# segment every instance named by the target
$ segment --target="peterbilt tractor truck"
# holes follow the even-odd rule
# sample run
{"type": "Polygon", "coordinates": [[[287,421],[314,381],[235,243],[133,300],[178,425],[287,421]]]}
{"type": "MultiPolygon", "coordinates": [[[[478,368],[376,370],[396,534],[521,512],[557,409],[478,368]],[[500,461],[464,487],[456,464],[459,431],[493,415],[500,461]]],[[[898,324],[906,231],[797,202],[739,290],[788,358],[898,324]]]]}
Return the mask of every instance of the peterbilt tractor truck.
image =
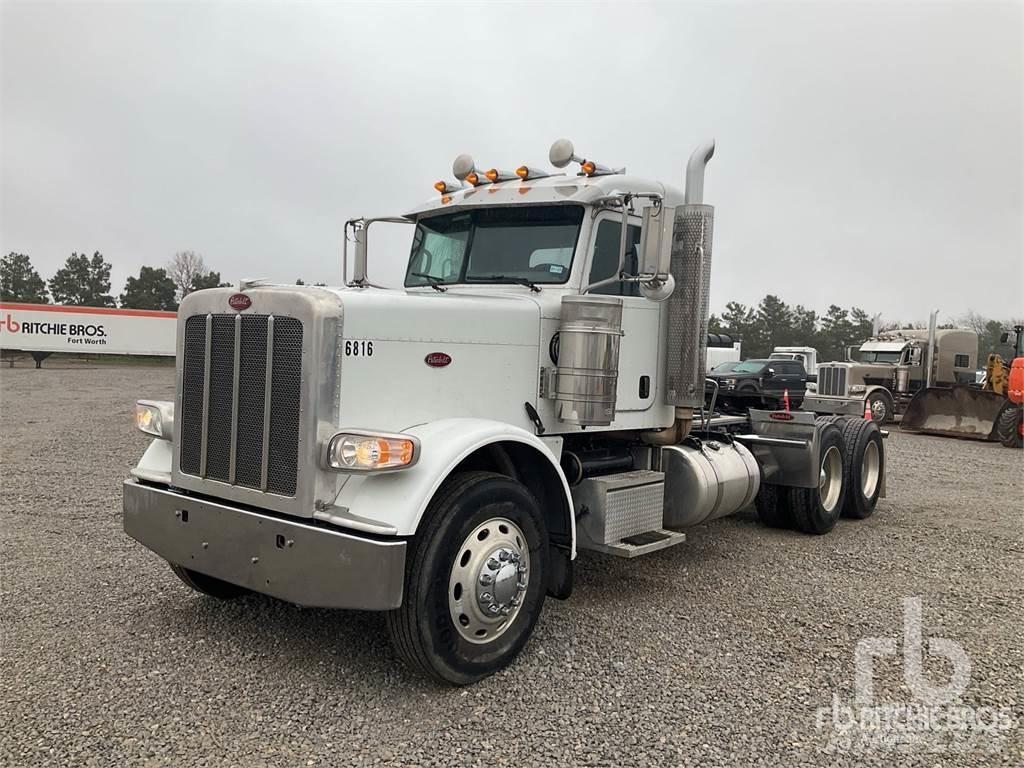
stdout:
{"type": "Polygon", "coordinates": [[[859,360],[853,361],[823,363],[818,366],[816,382],[809,387],[804,407],[823,414],[847,414],[862,413],[867,405],[875,421],[882,425],[890,423],[896,415],[903,413],[917,392],[930,387],[948,388],[973,382],[976,377],[978,337],[974,331],[962,329],[935,329],[936,312],[932,314],[929,330],[907,329],[886,331],[864,341],[859,348],[859,360]]]}
{"type": "Polygon", "coordinates": [[[396,654],[412,667],[451,684],[469,684],[509,664],[526,644],[547,597],[569,598],[579,549],[631,559],[684,542],[689,528],[754,505],[766,525],[823,535],[841,516],[870,516],[886,482],[882,434],[871,420],[782,410],[723,417],[704,407],[706,339],[714,209],[703,201],[705,167],[714,152],[713,141],[696,148],[687,165],[685,191],[600,165],[559,139],[548,156],[558,172],[525,164],[514,171],[482,170],[465,154],[452,167],[457,181],[439,181],[435,197],[402,216],[347,221],[341,288],[248,283],[189,294],[179,309],[175,400],[136,403],[137,427],[154,438],[124,485],[124,529],[156,554],[192,589],[221,600],[257,592],[306,606],[383,611],[396,654]],[[379,288],[368,276],[369,229],[379,221],[412,226],[411,250],[402,289],[379,288]]]}

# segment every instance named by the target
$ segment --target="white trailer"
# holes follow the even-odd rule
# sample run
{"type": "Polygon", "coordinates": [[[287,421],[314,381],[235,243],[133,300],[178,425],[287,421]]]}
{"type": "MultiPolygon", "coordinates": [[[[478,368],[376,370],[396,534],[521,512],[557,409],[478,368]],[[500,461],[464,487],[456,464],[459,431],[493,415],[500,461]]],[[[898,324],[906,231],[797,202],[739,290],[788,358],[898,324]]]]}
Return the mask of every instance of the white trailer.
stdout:
{"type": "Polygon", "coordinates": [[[45,357],[53,353],[175,356],[176,313],[164,311],[0,302],[0,349],[32,352],[38,366],[45,357]]]}
{"type": "Polygon", "coordinates": [[[563,139],[548,156],[557,169],[578,162],[580,173],[562,174],[522,165],[514,173],[479,169],[464,155],[452,167],[459,182],[437,182],[438,196],[401,217],[351,220],[344,229],[355,248],[353,275],[343,288],[255,284],[197,292],[185,298],[178,315],[176,401],[137,403],[138,426],[155,438],[123,487],[125,531],[167,561],[191,588],[224,599],[252,590],[308,606],[382,610],[399,657],[425,673],[457,685],[473,682],[508,664],[527,642],[547,596],[570,597],[576,552],[584,548],[630,559],[683,542],[688,528],[755,504],[763,522],[819,535],[833,528],[839,516],[867,517],[884,491],[884,456],[879,428],[859,418],[815,419],[814,413],[751,411],[751,416],[711,419],[704,410],[706,328],[710,285],[713,208],[703,203],[704,170],[715,145],[701,145],[689,159],[685,192],[585,160],[563,139]],[[375,287],[368,274],[367,234],[377,220],[414,226],[405,286],[396,290],[375,287]]]}

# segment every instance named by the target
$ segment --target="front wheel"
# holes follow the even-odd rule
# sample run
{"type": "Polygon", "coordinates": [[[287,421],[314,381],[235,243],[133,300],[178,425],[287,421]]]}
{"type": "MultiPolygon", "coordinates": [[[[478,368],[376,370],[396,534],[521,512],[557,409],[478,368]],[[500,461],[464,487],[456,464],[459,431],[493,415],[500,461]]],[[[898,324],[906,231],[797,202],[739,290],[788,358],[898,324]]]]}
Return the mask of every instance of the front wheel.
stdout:
{"type": "Polygon", "coordinates": [[[1024,444],[1024,407],[1008,402],[999,413],[996,420],[996,436],[1004,447],[1021,448],[1024,444]]]}
{"type": "Polygon", "coordinates": [[[890,395],[885,390],[875,390],[868,396],[867,401],[870,411],[872,420],[880,426],[886,425],[892,421],[895,411],[893,401],[890,395]]]}
{"type": "Polygon", "coordinates": [[[540,615],[544,601],[547,554],[547,531],[536,499],[520,482],[492,472],[465,472],[447,479],[431,502],[407,560],[404,595],[401,607],[387,614],[387,628],[397,653],[408,665],[442,681],[458,685],[471,684],[507,666],[524,647],[540,615]]]}
{"type": "Polygon", "coordinates": [[[195,591],[219,599],[232,599],[243,595],[250,591],[243,587],[194,571],[172,563],[168,563],[172,571],[188,586],[195,591]]]}

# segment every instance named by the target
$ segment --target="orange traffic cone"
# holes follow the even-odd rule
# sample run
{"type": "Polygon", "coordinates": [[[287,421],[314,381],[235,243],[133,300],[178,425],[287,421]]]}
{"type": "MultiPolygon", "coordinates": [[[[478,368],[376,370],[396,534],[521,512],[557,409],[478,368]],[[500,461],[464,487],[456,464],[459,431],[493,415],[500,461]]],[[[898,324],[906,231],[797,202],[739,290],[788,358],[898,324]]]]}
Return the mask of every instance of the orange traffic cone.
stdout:
{"type": "Polygon", "coordinates": [[[872,420],[873,416],[870,401],[866,399],[865,402],[865,407],[863,417],[866,420],[872,420]]]}
{"type": "Polygon", "coordinates": [[[785,388],[783,396],[783,409],[786,413],[790,411],[790,400],[789,395],[788,388],[785,388]]]}

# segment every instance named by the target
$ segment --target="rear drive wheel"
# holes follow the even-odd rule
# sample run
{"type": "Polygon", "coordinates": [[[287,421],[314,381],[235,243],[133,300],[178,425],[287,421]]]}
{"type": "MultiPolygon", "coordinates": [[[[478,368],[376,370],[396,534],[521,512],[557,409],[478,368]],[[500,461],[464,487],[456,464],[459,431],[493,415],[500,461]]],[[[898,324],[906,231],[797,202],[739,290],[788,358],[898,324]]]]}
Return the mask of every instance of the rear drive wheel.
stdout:
{"type": "Polygon", "coordinates": [[[887,391],[883,390],[875,390],[868,396],[867,401],[872,416],[872,420],[880,426],[890,423],[894,415],[894,405],[891,397],[887,391]]]}
{"type": "Polygon", "coordinates": [[[846,484],[846,499],[842,512],[843,516],[858,519],[865,519],[873,514],[881,490],[884,467],[884,448],[880,430],[875,422],[858,418],[850,418],[842,425],[845,446],[844,467],[844,480],[846,484]]]}
{"type": "Polygon", "coordinates": [[[246,588],[183,567],[169,562],[171,570],[188,586],[195,591],[219,599],[232,599],[243,595],[249,592],[246,588]]]}
{"type": "Polygon", "coordinates": [[[471,684],[509,665],[526,643],[541,612],[544,600],[547,556],[547,531],[536,499],[521,483],[492,472],[465,472],[447,479],[429,506],[407,560],[404,595],[401,607],[387,614],[387,628],[396,651],[408,665],[442,681],[460,685],[471,684]]]}
{"type": "Polygon", "coordinates": [[[843,481],[844,443],[842,433],[836,424],[823,423],[819,420],[820,429],[819,440],[820,461],[818,488],[789,488],[787,494],[789,507],[795,529],[804,533],[821,535],[828,532],[834,527],[841,514],[846,489],[843,481]]]}
{"type": "Polygon", "coordinates": [[[766,526],[774,528],[789,528],[793,524],[783,496],[782,490],[779,486],[762,483],[755,499],[755,507],[759,520],[766,526]]]}
{"type": "Polygon", "coordinates": [[[1004,447],[1021,448],[1024,444],[1024,407],[1008,402],[997,416],[995,434],[1004,447]]]}

